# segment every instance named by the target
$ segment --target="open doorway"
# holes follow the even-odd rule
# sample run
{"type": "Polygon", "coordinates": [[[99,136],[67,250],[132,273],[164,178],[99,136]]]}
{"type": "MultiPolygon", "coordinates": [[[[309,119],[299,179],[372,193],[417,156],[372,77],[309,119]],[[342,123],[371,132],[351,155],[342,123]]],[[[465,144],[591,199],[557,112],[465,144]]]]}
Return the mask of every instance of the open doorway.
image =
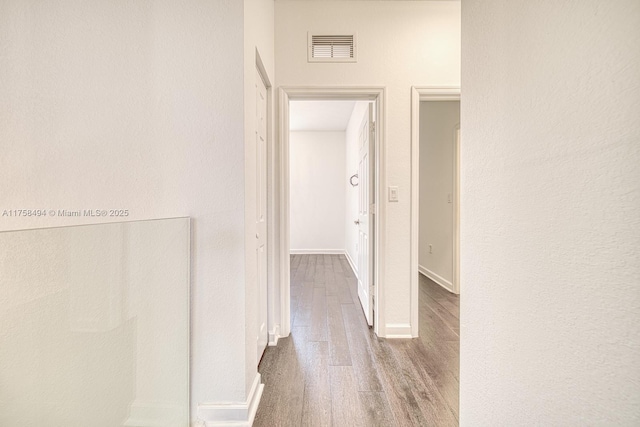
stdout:
{"type": "Polygon", "coordinates": [[[459,270],[459,173],[460,117],[459,113],[460,87],[412,87],[412,124],[411,139],[412,161],[411,192],[412,205],[411,214],[411,332],[413,337],[419,337],[420,278],[426,278],[455,295],[460,294],[459,270]],[[426,127],[435,127],[442,135],[436,137],[440,145],[430,158],[426,145],[429,138],[426,132],[426,127]],[[446,124],[440,122],[438,103],[443,103],[441,108],[454,111],[446,124]],[[431,197],[422,191],[426,180],[430,181],[424,190],[431,188],[431,197]],[[442,228],[437,234],[429,234],[427,224],[433,229],[442,228]],[[433,257],[434,249],[439,252],[439,257],[433,257]],[[428,166],[441,171],[425,170],[428,166]],[[446,270],[445,277],[437,272],[446,270]],[[446,221],[438,223],[439,219],[445,217],[446,221]],[[429,268],[437,264],[434,271],[429,268]],[[431,113],[428,106],[434,108],[431,113]],[[430,160],[434,165],[429,166],[430,160]]]}
{"type": "MultiPolygon", "coordinates": [[[[372,182],[374,178],[374,138],[372,126],[374,105],[372,101],[330,100],[290,101],[289,132],[289,163],[291,287],[291,322],[293,326],[309,325],[312,310],[322,312],[327,297],[336,296],[341,303],[359,302],[368,325],[373,326],[372,281],[370,272],[373,268],[372,249],[374,219],[368,210],[374,199],[372,182]]],[[[317,319],[321,324],[324,318],[320,314],[317,319]]],[[[315,323],[311,329],[319,327],[315,323]]]]}
{"type": "Polygon", "coordinates": [[[419,122],[419,189],[418,270],[422,275],[451,293],[458,294],[457,265],[456,259],[457,245],[457,201],[458,151],[460,123],[460,100],[428,101],[420,101],[419,122]]]}
{"type": "Polygon", "coordinates": [[[412,268],[413,290],[415,298],[412,302],[412,315],[416,315],[414,334],[428,351],[432,369],[438,372],[438,389],[443,398],[443,403],[457,419],[459,406],[459,358],[460,336],[459,303],[459,194],[460,97],[458,88],[414,88],[412,144],[414,158],[412,179],[413,197],[412,268]]]}
{"type": "Polygon", "coordinates": [[[329,100],[290,101],[289,108],[289,181],[291,282],[291,322],[293,326],[304,326],[312,323],[314,330],[325,321],[327,300],[359,304],[368,325],[373,327],[373,284],[372,278],[375,218],[370,212],[370,206],[374,204],[375,136],[371,123],[375,123],[373,103],[369,101],[329,100]],[[310,322],[311,313],[318,313],[318,322],[310,322]]]}
{"type": "MultiPolygon", "coordinates": [[[[292,296],[295,303],[305,278],[291,277],[291,264],[305,261],[324,268],[331,262],[335,268],[352,271],[355,280],[353,293],[367,323],[378,333],[380,321],[380,272],[382,267],[378,256],[380,244],[379,231],[382,219],[379,214],[378,203],[381,185],[381,166],[380,155],[382,144],[381,128],[382,120],[381,106],[383,89],[342,89],[282,89],[280,95],[281,233],[281,336],[289,335],[292,324],[292,296]],[[326,125],[342,110],[339,127],[326,125]]],[[[305,274],[308,280],[311,273],[307,270],[305,274]]],[[[322,276],[313,280],[323,281],[322,276]]]]}

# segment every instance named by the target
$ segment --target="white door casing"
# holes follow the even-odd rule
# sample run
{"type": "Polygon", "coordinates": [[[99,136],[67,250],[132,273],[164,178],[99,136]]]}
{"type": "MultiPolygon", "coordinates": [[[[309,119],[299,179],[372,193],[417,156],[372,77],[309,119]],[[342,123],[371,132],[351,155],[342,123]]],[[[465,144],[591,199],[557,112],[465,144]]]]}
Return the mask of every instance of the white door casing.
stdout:
{"type": "Polygon", "coordinates": [[[256,272],[258,287],[258,319],[257,342],[257,359],[259,363],[268,342],[267,269],[267,90],[260,74],[256,69],[256,130],[256,145],[255,149],[256,157],[256,257],[257,261],[256,272]]]}
{"type": "Polygon", "coordinates": [[[456,127],[454,141],[454,149],[453,164],[454,178],[453,187],[454,191],[453,200],[454,205],[453,208],[453,234],[454,238],[453,245],[453,280],[454,292],[458,294],[460,293],[460,247],[460,207],[459,203],[460,193],[460,123],[458,123],[456,127]]]}
{"type": "Polygon", "coordinates": [[[373,227],[373,210],[371,206],[374,202],[374,183],[372,179],[375,168],[374,158],[375,148],[375,123],[373,119],[373,111],[372,104],[369,104],[369,113],[364,117],[360,127],[359,135],[358,180],[358,218],[356,222],[358,229],[358,294],[368,325],[373,325],[373,267],[373,240],[374,236],[373,227]]]}
{"type": "MultiPolygon", "coordinates": [[[[351,86],[347,87],[315,86],[300,86],[296,87],[280,87],[278,91],[278,120],[277,145],[278,155],[276,163],[280,167],[277,176],[280,184],[274,189],[279,196],[278,205],[279,209],[270,211],[279,224],[278,237],[278,259],[271,264],[279,275],[280,279],[275,290],[279,305],[274,306],[275,319],[279,320],[279,337],[287,337],[291,332],[290,276],[289,195],[289,100],[313,100],[324,99],[373,101],[376,121],[375,154],[372,159],[375,163],[375,169],[372,178],[374,182],[372,190],[376,195],[376,200],[382,200],[379,196],[382,188],[386,188],[385,169],[385,134],[386,88],[379,86],[351,86]]],[[[377,202],[373,207],[375,236],[372,255],[373,261],[372,271],[374,287],[375,303],[373,329],[377,336],[386,337],[387,327],[385,316],[385,295],[384,291],[385,259],[379,254],[384,253],[386,242],[385,234],[380,231],[385,229],[386,219],[384,206],[377,202]]]]}

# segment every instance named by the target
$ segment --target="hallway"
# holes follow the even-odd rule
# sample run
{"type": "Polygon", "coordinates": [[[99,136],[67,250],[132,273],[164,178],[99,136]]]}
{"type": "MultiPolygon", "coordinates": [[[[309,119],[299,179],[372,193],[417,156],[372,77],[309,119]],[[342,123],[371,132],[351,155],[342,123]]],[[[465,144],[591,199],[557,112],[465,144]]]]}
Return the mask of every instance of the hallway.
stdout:
{"type": "Polygon", "coordinates": [[[306,426],[310,425],[357,426],[449,426],[458,425],[459,299],[420,274],[420,338],[397,340],[377,339],[372,330],[367,327],[357,295],[356,279],[344,255],[293,255],[291,262],[291,336],[280,340],[277,346],[267,348],[259,367],[265,387],[255,420],[254,426],[306,426]]]}

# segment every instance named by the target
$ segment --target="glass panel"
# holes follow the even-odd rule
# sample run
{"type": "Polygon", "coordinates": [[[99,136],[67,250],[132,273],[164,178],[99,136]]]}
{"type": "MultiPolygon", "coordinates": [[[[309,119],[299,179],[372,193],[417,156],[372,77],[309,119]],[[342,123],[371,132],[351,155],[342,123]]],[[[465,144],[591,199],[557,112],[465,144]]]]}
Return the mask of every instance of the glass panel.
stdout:
{"type": "Polygon", "coordinates": [[[67,427],[160,426],[189,426],[189,277],[190,231],[188,218],[0,232],[0,426],[63,426],[67,427]]]}

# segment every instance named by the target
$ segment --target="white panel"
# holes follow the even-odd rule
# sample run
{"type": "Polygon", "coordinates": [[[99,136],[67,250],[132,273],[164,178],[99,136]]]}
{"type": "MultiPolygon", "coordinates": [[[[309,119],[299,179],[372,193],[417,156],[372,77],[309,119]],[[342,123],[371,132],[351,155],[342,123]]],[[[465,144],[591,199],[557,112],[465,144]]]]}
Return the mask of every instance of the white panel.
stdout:
{"type": "Polygon", "coordinates": [[[370,144],[370,122],[372,106],[370,103],[368,114],[364,116],[360,126],[359,139],[359,182],[358,186],[359,200],[358,230],[359,234],[358,277],[358,295],[368,324],[373,325],[372,284],[371,270],[373,265],[372,252],[373,226],[373,219],[369,211],[369,205],[373,201],[371,189],[371,170],[373,166],[371,159],[373,152],[373,144],[370,144]]]}
{"type": "Polygon", "coordinates": [[[31,230],[0,233],[0,385],[0,425],[62,425],[72,427],[130,425],[187,425],[189,420],[189,273],[190,228],[188,218],[31,230]]]}
{"type": "MultiPolygon", "coordinates": [[[[358,219],[359,211],[359,186],[353,187],[346,181],[346,196],[345,239],[345,250],[354,262],[352,267],[357,277],[358,243],[359,235],[358,228],[354,221],[358,219]]],[[[360,143],[359,139],[360,135],[360,126],[365,115],[368,114],[368,106],[369,102],[363,101],[358,101],[354,107],[346,132],[346,173],[348,177],[359,172],[359,162],[358,155],[360,143]]]]}

